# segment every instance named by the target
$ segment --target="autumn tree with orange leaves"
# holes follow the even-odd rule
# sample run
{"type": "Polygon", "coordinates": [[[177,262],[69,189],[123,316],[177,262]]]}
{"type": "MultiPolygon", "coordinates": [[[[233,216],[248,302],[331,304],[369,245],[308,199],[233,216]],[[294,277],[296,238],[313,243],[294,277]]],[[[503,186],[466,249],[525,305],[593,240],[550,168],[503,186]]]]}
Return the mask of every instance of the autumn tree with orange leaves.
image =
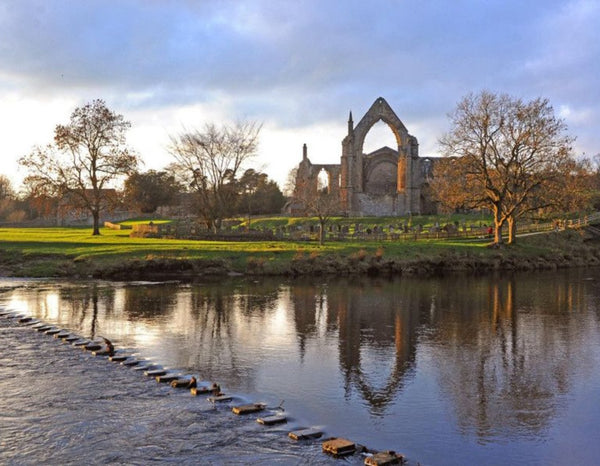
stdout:
{"type": "Polygon", "coordinates": [[[470,94],[461,101],[450,116],[451,130],[440,139],[441,150],[446,157],[434,166],[434,179],[431,185],[435,198],[447,208],[488,208],[493,214],[495,234],[493,243],[502,244],[502,229],[505,224],[508,228],[508,244],[515,243],[516,222],[530,212],[564,205],[567,187],[572,178],[570,174],[574,167],[574,159],[571,152],[572,137],[566,134],[566,124],[556,116],[548,100],[540,98],[527,102],[504,94],[499,95],[484,91],[478,94],[470,94]]]}

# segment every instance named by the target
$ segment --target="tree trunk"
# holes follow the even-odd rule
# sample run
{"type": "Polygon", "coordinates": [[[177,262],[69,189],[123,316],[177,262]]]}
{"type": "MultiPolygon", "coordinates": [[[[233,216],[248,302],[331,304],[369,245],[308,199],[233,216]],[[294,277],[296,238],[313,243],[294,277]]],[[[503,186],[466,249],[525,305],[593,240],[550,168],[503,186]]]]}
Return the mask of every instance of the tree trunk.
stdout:
{"type": "Polygon", "coordinates": [[[324,223],[320,223],[319,226],[319,244],[322,246],[324,244],[325,236],[325,227],[324,223]]]}
{"type": "Polygon", "coordinates": [[[516,240],[516,222],[514,218],[515,217],[510,216],[507,220],[508,226],[508,234],[509,232],[508,240],[508,244],[513,244],[516,240]]]}
{"type": "Polygon", "coordinates": [[[93,221],[93,231],[92,235],[95,236],[100,235],[99,227],[100,219],[100,214],[98,210],[94,210],[92,211],[93,221]]]}
{"type": "Polygon", "coordinates": [[[494,244],[500,244],[503,242],[502,235],[502,229],[504,221],[500,219],[499,213],[499,209],[494,209],[494,244]]]}

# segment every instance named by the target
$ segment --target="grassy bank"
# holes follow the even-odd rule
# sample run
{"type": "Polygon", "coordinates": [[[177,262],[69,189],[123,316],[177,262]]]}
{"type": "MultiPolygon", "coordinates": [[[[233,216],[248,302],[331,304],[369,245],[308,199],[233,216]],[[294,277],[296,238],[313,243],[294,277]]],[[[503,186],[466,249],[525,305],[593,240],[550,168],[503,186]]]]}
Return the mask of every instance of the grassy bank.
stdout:
{"type": "Polygon", "coordinates": [[[564,267],[576,265],[596,265],[600,263],[600,249],[597,245],[583,242],[580,235],[575,232],[555,233],[523,239],[517,245],[496,249],[481,241],[463,241],[429,240],[393,242],[330,242],[321,247],[317,243],[272,241],[264,242],[226,242],[141,238],[130,238],[127,231],[101,229],[101,236],[91,236],[90,228],[0,228],[0,271],[2,275],[37,277],[94,277],[128,279],[157,278],[192,278],[204,276],[235,273],[264,275],[345,274],[361,273],[382,274],[426,274],[457,270],[480,271],[495,269],[531,269],[564,267]]]}

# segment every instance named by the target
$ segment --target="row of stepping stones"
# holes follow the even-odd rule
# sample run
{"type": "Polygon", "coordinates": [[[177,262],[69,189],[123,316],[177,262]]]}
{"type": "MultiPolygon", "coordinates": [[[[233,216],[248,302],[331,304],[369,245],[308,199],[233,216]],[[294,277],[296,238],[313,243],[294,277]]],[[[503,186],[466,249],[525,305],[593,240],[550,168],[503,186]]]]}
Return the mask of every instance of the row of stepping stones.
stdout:
{"type": "MultiPolygon", "coordinates": [[[[116,350],[110,340],[101,336],[102,341],[89,339],[12,310],[0,309],[0,317],[15,320],[20,324],[71,344],[76,347],[80,347],[96,356],[107,356],[110,361],[129,367],[137,371],[143,371],[144,375],[155,378],[158,383],[169,383],[172,387],[189,389],[192,396],[208,395],[207,400],[214,404],[231,402],[233,397],[222,392],[219,384],[212,382],[198,382],[195,376],[171,372],[159,365],[121,350],[116,350]]],[[[361,445],[343,438],[333,437],[322,441],[322,451],[337,457],[342,457],[358,453],[366,454],[364,465],[377,466],[384,466],[404,463],[405,459],[403,455],[391,450],[383,451],[372,451],[361,445]]],[[[255,421],[266,426],[287,422],[282,402],[278,407],[268,409],[266,416],[258,417],[255,421]]],[[[320,428],[310,427],[292,431],[287,434],[292,440],[302,440],[322,438],[323,432],[320,428]]],[[[233,406],[231,411],[237,415],[243,415],[265,411],[268,407],[266,403],[258,402],[233,406]]]]}

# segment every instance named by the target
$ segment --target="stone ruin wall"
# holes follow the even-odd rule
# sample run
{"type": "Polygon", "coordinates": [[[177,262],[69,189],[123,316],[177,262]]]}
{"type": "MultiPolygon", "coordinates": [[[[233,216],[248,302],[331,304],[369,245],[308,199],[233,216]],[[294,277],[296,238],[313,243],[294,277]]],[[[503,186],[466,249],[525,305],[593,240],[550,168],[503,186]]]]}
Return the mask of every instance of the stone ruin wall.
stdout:
{"type": "Polygon", "coordinates": [[[308,158],[306,143],[303,147],[303,158],[298,167],[294,196],[289,213],[302,214],[302,200],[316,193],[319,174],[323,170],[328,174],[329,180],[328,191],[340,196],[340,214],[352,216],[398,216],[423,213],[435,213],[436,206],[429,196],[428,185],[435,159],[418,157],[418,140],[408,133],[407,129],[384,99],[380,97],[372,105],[365,115],[355,127],[350,113],[348,124],[348,133],[342,141],[342,153],[340,164],[313,165],[308,158]],[[364,139],[374,124],[382,120],[390,127],[398,143],[397,150],[385,146],[369,154],[363,154],[364,139]]]}

